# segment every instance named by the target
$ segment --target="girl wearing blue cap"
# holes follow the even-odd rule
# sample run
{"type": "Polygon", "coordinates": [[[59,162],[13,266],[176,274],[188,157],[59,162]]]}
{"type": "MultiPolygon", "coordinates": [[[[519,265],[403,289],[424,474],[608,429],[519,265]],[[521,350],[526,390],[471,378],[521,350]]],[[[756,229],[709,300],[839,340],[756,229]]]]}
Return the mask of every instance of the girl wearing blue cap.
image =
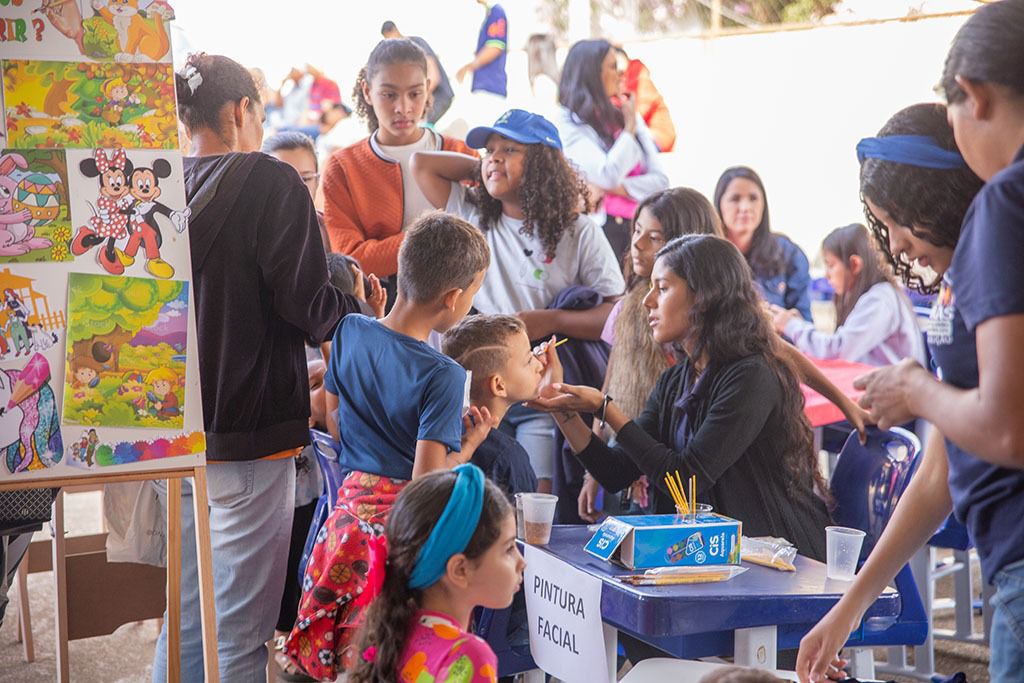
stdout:
{"type": "MultiPolygon", "coordinates": [[[[585,214],[589,196],[586,184],[564,158],[560,137],[554,125],[541,116],[514,108],[500,117],[493,126],[473,128],[466,137],[468,146],[487,150],[482,160],[461,154],[446,152],[416,152],[412,158],[413,175],[428,200],[436,207],[459,216],[480,228],[487,238],[493,256],[482,286],[474,300],[474,308],[485,314],[516,314],[525,322],[530,340],[544,340],[557,332],[576,339],[598,340],[614,301],[626,288],[621,271],[606,237],[585,214]],[[603,302],[588,310],[548,309],[557,294],[576,284],[594,290],[603,302]],[[470,189],[459,184],[466,180],[475,180],[480,184],[470,189]]],[[[530,454],[541,492],[550,490],[555,429],[550,417],[520,407],[507,415],[505,422],[530,454]]]]}
{"type": "Polygon", "coordinates": [[[463,464],[449,471],[431,473],[410,483],[399,496],[387,523],[385,535],[372,540],[366,590],[357,601],[370,604],[359,637],[360,658],[348,677],[349,683],[374,683],[378,681],[463,681],[467,683],[494,683],[497,675],[497,659],[487,643],[468,631],[472,611],[477,605],[499,610],[509,606],[521,583],[525,563],[517,547],[515,518],[504,494],[473,464],[463,464]]]}

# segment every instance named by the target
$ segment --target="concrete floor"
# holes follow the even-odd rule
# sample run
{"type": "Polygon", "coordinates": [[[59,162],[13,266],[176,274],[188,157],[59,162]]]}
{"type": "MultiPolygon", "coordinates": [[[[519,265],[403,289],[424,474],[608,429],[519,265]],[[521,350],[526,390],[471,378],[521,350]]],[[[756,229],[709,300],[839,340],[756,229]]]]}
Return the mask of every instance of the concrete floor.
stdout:
{"type": "MultiPolygon", "coordinates": [[[[69,642],[71,680],[77,682],[94,683],[147,683],[151,677],[151,663],[157,632],[157,621],[123,625],[112,635],[69,642]]],[[[52,681],[55,676],[55,660],[53,630],[53,589],[51,572],[29,575],[29,588],[36,659],[31,665],[24,661],[21,645],[16,642],[16,622],[17,598],[12,598],[5,622],[0,630],[0,683],[29,683],[52,681]]],[[[966,672],[969,683],[988,683],[988,647],[940,641],[936,645],[937,668],[944,673],[966,672]]],[[[99,531],[100,493],[90,492],[66,496],[66,515],[69,534],[95,533],[99,531]]],[[[936,626],[952,627],[952,614],[937,616],[936,626]]],[[[950,594],[951,579],[939,584],[937,594],[941,597],[950,594]]],[[[914,679],[896,678],[902,683],[914,679]]]]}

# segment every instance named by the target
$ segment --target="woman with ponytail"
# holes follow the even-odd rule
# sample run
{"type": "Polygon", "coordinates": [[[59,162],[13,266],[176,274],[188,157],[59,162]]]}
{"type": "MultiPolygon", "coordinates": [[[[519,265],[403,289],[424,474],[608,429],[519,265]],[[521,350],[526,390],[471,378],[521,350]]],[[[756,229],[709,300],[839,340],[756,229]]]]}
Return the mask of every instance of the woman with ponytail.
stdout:
{"type": "Polygon", "coordinates": [[[469,632],[471,613],[477,605],[499,610],[508,606],[520,586],[525,563],[517,547],[515,518],[504,494],[473,464],[463,464],[449,471],[434,472],[411,482],[400,494],[387,522],[385,534],[373,539],[366,588],[356,602],[370,603],[358,637],[360,655],[348,678],[349,683],[377,683],[381,681],[458,680],[467,683],[494,683],[497,675],[497,659],[486,642],[469,632]]]}
{"type": "MultiPolygon", "coordinates": [[[[175,76],[179,114],[191,140],[191,154],[184,161],[184,181],[191,217],[188,225],[207,460],[208,494],[221,680],[241,682],[266,680],[266,642],[273,636],[276,608],[283,591],[294,505],[295,455],[307,442],[310,410],[304,340],[327,341],[343,314],[360,310],[356,299],[330,285],[317,219],[310,194],[292,167],[258,151],[262,140],[263,107],[256,83],[246,69],[226,56],[191,54],[183,71],[175,76]]],[[[181,680],[203,680],[203,654],[192,502],[182,504],[181,680]]],[[[167,671],[166,620],[155,650],[153,681],[166,681],[167,671]]],[[[186,480],[183,494],[192,497],[191,484],[186,480]]]]}

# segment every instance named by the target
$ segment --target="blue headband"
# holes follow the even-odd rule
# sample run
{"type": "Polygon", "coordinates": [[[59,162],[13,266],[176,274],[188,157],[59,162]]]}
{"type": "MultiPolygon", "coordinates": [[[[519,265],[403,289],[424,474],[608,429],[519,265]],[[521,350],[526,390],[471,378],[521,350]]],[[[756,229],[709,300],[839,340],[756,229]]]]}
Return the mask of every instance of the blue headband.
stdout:
{"type": "Polygon", "coordinates": [[[451,495],[441,515],[420,551],[408,585],[414,589],[424,589],[438,581],[445,573],[448,560],[454,555],[464,551],[477,527],[482,511],[485,481],[483,470],[467,462],[452,469],[457,475],[451,495]]]}
{"type": "Polygon", "coordinates": [[[966,165],[959,152],[940,147],[934,139],[928,136],[914,135],[896,135],[863,139],[857,144],[856,149],[859,162],[863,163],[866,158],[871,158],[923,168],[946,170],[960,169],[966,165]]]}

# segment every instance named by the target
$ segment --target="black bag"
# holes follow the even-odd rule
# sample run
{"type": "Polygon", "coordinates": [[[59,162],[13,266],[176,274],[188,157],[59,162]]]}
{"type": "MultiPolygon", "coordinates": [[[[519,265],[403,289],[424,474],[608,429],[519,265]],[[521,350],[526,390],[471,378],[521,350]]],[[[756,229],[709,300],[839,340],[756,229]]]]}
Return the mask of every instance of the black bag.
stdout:
{"type": "Polygon", "coordinates": [[[51,519],[51,512],[52,504],[59,490],[55,488],[35,488],[0,492],[0,535],[8,535],[36,529],[51,519]]]}

